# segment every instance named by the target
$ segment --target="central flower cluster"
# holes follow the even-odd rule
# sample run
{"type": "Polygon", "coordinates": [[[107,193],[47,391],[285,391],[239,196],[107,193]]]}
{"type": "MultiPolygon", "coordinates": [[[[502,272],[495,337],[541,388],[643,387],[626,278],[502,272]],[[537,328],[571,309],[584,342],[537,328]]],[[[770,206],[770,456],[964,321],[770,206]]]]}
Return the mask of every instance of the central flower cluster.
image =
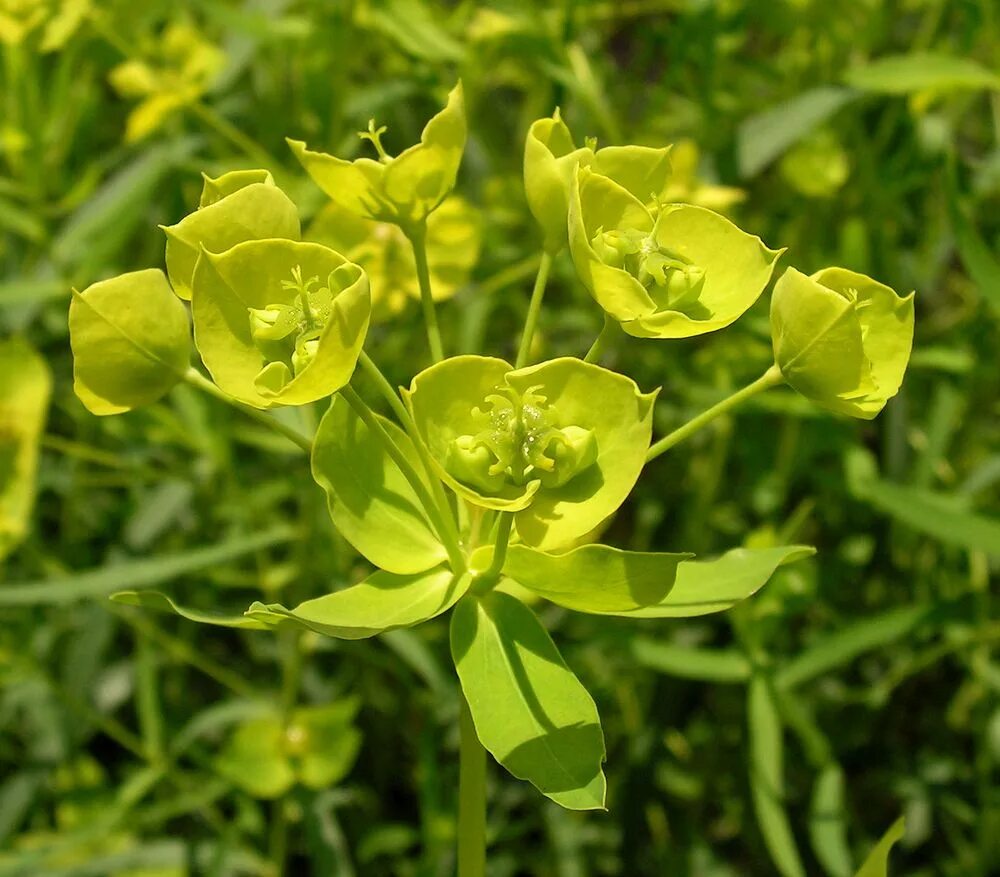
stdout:
{"type": "Polygon", "coordinates": [[[681,311],[689,310],[698,305],[698,297],[705,283],[705,271],[679,254],[659,245],[654,236],[646,232],[630,229],[619,229],[607,231],[600,227],[590,243],[594,251],[604,264],[624,270],[637,279],[660,308],[681,311]]]}
{"type": "Polygon", "coordinates": [[[268,363],[283,362],[296,377],[307,367],[315,355],[323,330],[331,316],[334,293],[330,286],[319,287],[320,279],[314,276],[304,280],[299,266],[292,269],[292,280],[281,281],[282,289],[295,292],[292,302],[267,304],[264,308],[249,308],[250,330],[253,341],[268,363]]]}
{"type": "Polygon", "coordinates": [[[473,408],[473,418],[481,429],[478,433],[456,437],[448,449],[446,468],[456,479],[490,492],[496,492],[506,484],[521,486],[536,478],[546,487],[559,487],[597,460],[597,444],[593,431],[573,425],[559,426],[545,396],[539,393],[540,386],[529,387],[523,394],[509,386],[502,386],[485,398],[484,406],[473,408]]]}

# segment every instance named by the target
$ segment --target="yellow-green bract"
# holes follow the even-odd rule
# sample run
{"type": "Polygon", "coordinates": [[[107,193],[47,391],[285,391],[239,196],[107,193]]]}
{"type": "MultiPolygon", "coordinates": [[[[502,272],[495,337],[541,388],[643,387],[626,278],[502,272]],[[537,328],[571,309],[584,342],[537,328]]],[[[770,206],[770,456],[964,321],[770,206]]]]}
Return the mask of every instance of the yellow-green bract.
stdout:
{"type": "Polygon", "coordinates": [[[315,182],[330,198],[348,210],[367,218],[412,227],[423,223],[453,189],[466,142],[467,126],[462,86],[459,82],[449,94],[446,106],[428,122],[422,133],[420,142],[393,157],[382,152],[377,133],[371,136],[380,152],[379,159],[361,158],[349,161],[308,149],[303,141],[287,140],[292,151],[315,182]]]}
{"type": "Polygon", "coordinates": [[[175,296],[162,270],[149,269],[128,273],[91,285],[81,292],[74,290],[69,313],[70,340],[74,359],[74,391],[92,413],[102,415],[117,414],[158,400],[183,377],[189,366],[191,345],[189,319],[183,303],[175,296]]]}
{"type": "Polygon", "coordinates": [[[903,299],[890,288],[862,274],[839,268],[825,268],[809,277],[790,267],[776,283],[771,304],[771,322],[775,361],[789,385],[818,404],[833,411],[864,419],[873,419],[899,390],[909,358],[912,342],[914,319],[913,293],[903,299]]]}
{"type": "Polygon", "coordinates": [[[571,193],[568,222],[571,254],[581,280],[601,307],[631,335],[650,338],[680,338],[702,334],[729,326],[755,302],[769,282],[780,250],[769,250],[758,237],[747,234],[724,217],[705,208],[679,204],[650,209],[623,186],[589,168],[579,168],[571,193]]]}
{"type": "Polygon", "coordinates": [[[315,243],[275,239],[243,242],[218,255],[203,250],[194,273],[192,302],[196,345],[216,384],[232,397],[259,408],[305,404],[327,396],[342,388],[350,380],[367,334],[371,308],[368,280],[363,270],[334,251],[315,243]]]}
{"type": "Polygon", "coordinates": [[[525,194],[532,214],[543,230],[545,249],[553,254],[566,245],[569,197],[573,176],[578,166],[588,166],[615,181],[644,203],[655,203],[666,188],[671,172],[670,147],[654,148],[632,145],[606,147],[595,150],[591,144],[578,148],[557,107],[552,117],[537,120],[530,126],[525,144],[524,163],[525,194]]]}
{"type": "Polygon", "coordinates": [[[300,239],[300,226],[297,211],[290,199],[276,186],[270,173],[265,170],[245,170],[226,173],[217,178],[205,177],[199,208],[174,225],[162,227],[167,237],[166,252],[166,266],[171,285],[181,298],[190,300],[193,273],[202,248],[212,253],[220,253],[239,243],[249,240],[271,238],[300,239]]]}
{"type": "Polygon", "coordinates": [[[565,545],[584,534],[614,512],[632,489],[642,468],[651,435],[653,401],[657,393],[643,394],[631,379],[577,359],[563,358],[517,370],[501,359],[460,355],[426,369],[414,378],[406,397],[418,429],[437,465],[439,476],[468,501],[486,508],[514,512],[517,532],[525,544],[548,549],[565,545]]]}

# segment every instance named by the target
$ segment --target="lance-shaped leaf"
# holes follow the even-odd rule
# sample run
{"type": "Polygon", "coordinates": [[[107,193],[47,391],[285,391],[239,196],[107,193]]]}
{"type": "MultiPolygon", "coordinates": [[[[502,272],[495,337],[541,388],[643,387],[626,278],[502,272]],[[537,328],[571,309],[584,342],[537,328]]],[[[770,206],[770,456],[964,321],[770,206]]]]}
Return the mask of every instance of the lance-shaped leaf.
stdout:
{"type": "Polygon", "coordinates": [[[457,578],[447,567],[410,575],[398,575],[379,570],[359,584],[303,603],[291,610],[277,604],[254,603],[247,611],[248,617],[266,621],[273,618],[290,619],[309,629],[325,635],[342,639],[364,639],[392,629],[413,626],[437,616],[451,608],[467,591],[472,580],[468,573],[457,578]]]}
{"type": "Polygon", "coordinates": [[[414,415],[415,422],[443,478],[455,491],[479,506],[515,513],[516,530],[524,543],[547,550],[563,546],[591,530],[620,506],[634,485],[643,466],[651,435],[654,394],[643,394],[631,379],[577,359],[562,358],[516,371],[500,359],[462,355],[437,364],[417,375],[404,395],[414,415]]]}
{"type": "Polygon", "coordinates": [[[552,640],[533,612],[513,597],[496,591],[482,598],[462,600],[452,615],[451,649],[461,683],[479,738],[485,747],[512,775],[529,781],[553,801],[571,810],[604,809],[606,785],[602,769],[605,753],[604,740],[596,707],[589,693],[564,662],[552,640]]]}
{"type": "Polygon", "coordinates": [[[463,91],[460,82],[449,94],[446,106],[428,122],[422,133],[420,142],[394,157],[385,154],[379,141],[381,131],[370,134],[380,152],[380,159],[360,158],[354,161],[348,161],[323,153],[309,150],[303,141],[288,140],[290,148],[317,185],[332,199],[347,209],[363,217],[410,227],[422,223],[453,189],[466,142],[467,130],[463,91]]]}
{"type": "Polygon", "coordinates": [[[362,269],[331,249],[312,243],[274,239],[247,241],[216,255],[204,250],[195,270],[192,301],[196,344],[217,385],[233,397],[261,409],[277,405],[300,405],[331,395],[349,382],[366,336],[372,309],[368,281],[362,269]]]}
{"type": "Polygon", "coordinates": [[[570,249],[578,275],[599,305],[632,336],[654,338],[683,338],[714,331],[730,325],[755,302],[768,284],[781,251],[768,249],[758,237],[745,233],[726,218],[706,208],[680,204],[650,208],[624,186],[596,170],[597,166],[579,168],[572,186],[568,218],[570,249]]]}
{"type": "Polygon", "coordinates": [[[863,419],[873,419],[901,386],[910,355],[914,322],[913,293],[903,299],[890,288],[862,274],[839,268],[826,268],[809,277],[790,267],[776,283],[771,304],[771,324],[775,361],[789,385],[818,404],[830,410],[863,419]]]}
{"type": "Polygon", "coordinates": [[[684,553],[674,554],[624,551],[599,544],[583,546],[561,554],[548,554],[523,545],[510,545],[503,569],[504,574],[523,586],[557,604],[573,610],[601,614],[629,611],[660,603],[672,589],[679,564],[694,555],[684,553]]]}
{"type": "Polygon", "coordinates": [[[173,293],[162,271],[149,269],[129,273],[91,285],[82,292],[74,290],[69,313],[70,340],[74,358],[74,391],[92,413],[100,415],[117,414],[158,400],[182,378],[189,367],[191,346],[189,322],[186,309],[173,293]]]}
{"type": "Polygon", "coordinates": [[[39,444],[47,415],[52,384],[51,373],[44,359],[22,338],[12,338],[0,343],[0,561],[28,534],[29,520],[35,499],[39,444]]]}
{"type": "Polygon", "coordinates": [[[267,238],[283,238],[298,240],[300,236],[300,223],[295,205],[275,184],[269,172],[265,170],[232,171],[217,178],[205,177],[199,209],[174,225],[162,227],[167,237],[166,252],[167,272],[175,292],[182,298],[190,301],[193,275],[202,248],[214,253],[220,253],[241,242],[267,238]]]}
{"type": "MultiPolygon", "coordinates": [[[[320,423],[313,443],[312,470],[314,479],[326,491],[331,517],[339,532],[363,555],[376,566],[393,573],[406,574],[425,571],[439,565],[448,558],[414,490],[388,452],[379,437],[375,436],[342,397],[336,396],[320,423]]],[[[392,422],[381,418],[382,425],[417,471],[422,471],[418,454],[408,436],[392,422]]]]}
{"type": "Polygon", "coordinates": [[[608,613],[635,618],[662,618],[698,616],[726,610],[759,590],[780,566],[815,554],[815,549],[807,546],[780,546],[755,549],[734,549],[713,560],[684,560],[678,566],[674,586],[659,603],[625,612],[608,613]]]}
{"type": "Polygon", "coordinates": [[[167,595],[156,591],[121,591],[111,595],[110,599],[115,602],[160,612],[177,615],[194,622],[223,627],[257,630],[273,629],[281,622],[278,618],[263,620],[249,618],[244,613],[228,614],[212,611],[208,612],[183,606],[177,603],[167,595]]]}

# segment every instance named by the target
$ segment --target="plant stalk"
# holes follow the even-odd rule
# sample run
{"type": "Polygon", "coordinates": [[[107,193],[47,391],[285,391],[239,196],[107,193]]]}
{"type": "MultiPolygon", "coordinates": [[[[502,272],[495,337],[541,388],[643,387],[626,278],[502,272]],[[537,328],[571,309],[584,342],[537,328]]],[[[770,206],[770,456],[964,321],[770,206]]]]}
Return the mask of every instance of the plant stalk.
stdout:
{"type": "Polygon", "coordinates": [[[553,256],[547,250],[542,253],[529,305],[524,328],[515,363],[515,368],[522,368],[527,364],[531,346],[535,332],[553,260],[553,256]]]}
{"type": "Polygon", "coordinates": [[[311,454],[312,448],[312,441],[308,438],[264,411],[255,408],[231,397],[192,367],[182,376],[185,382],[230,405],[256,421],[288,439],[296,445],[307,454],[311,454]]]}
{"type": "Polygon", "coordinates": [[[591,363],[596,363],[604,353],[611,338],[615,335],[619,328],[616,319],[605,313],[604,320],[604,324],[600,332],[584,358],[584,362],[591,363]]]}
{"type": "Polygon", "coordinates": [[[457,871],[458,877],[485,877],[486,859],[486,753],[477,735],[467,701],[462,694],[460,709],[460,764],[457,854],[458,864],[457,871]]]}
{"type": "Polygon", "coordinates": [[[402,228],[411,244],[414,255],[421,298],[421,304],[432,358],[435,363],[444,360],[443,346],[437,319],[435,305],[432,293],[426,251],[426,223],[421,223],[417,226],[402,228]]]}
{"type": "Polygon", "coordinates": [[[718,403],[651,445],[646,457],[647,462],[654,460],[704,426],[737,407],[745,401],[763,391],[783,383],[784,379],[776,365],[772,365],[762,376],[718,403]]]}

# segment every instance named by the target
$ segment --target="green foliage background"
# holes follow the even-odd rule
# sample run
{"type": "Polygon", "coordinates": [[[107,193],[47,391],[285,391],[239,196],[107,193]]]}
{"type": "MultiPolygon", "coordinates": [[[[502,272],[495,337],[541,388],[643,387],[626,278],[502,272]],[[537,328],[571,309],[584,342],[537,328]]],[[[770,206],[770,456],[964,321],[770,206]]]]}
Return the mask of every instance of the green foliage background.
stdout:
{"type": "MultiPolygon", "coordinates": [[[[0,875],[450,875],[457,771],[457,699],[443,622],[358,643],[210,628],[108,602],[110,592],[158,585],[199,610],[239,610],[254,599],[292,604],[360,578],[364,565],[334,531],[307,465],[277,438],[184,385],[159,404],[121,417],[95,419],[73,395],[66,318],[70,286],[162,262],[162,240],[152,226],[173,223],[196,205],[203,172],[267,166],[308,219],[325,203],[283,144],[287,135],[349,157],[371,115],[388,125],[391,149],[410,143],[459,75],[464,81],[471,131],[458,190],[483,212],[484,242],[472,278],[440,312],[448,351],[513,355],[541,245],[520,185],[523,136],[530,122],[560,106],[572,128],[607,143],[695,143],[699,161],[677,199],[723,199],[731,216],[807,271],[838,263],[918,295],[914,356],[902,392],[873,423],[831,417],[780,390],[651,465],[607,536],[622,548],[713,553],[739,544],[814,543],[819,555],[779,573],[763,592],[730,613],[686,622],[620,621],[543,608],[568,662],[596,697],[608,739],[609,814],[568,814],[495,768],[490,781],[490,875],[848,875],[901,812],[908,828],[894,859],[899,874],[985,876],[1000,869],[1000,627],[994,590],[1000,543],[1000,12],[991,0],[778,0],[440,3],[433,0],[272,0],[163,2],[0,0],[0,326],[40,349],[55,379],[28,536],[4,561],[0,614],[0,875]],[[299,717],[312,762],[286,740],[287,758],[245,750],[265,737],[275,714],[299,717]],[[336,716],[308,711],[334,703],[336,716]]],[[[663,385],[656,434],[674,427],[771,364],[765,299],[726,332],[678,342],[622,340],[607,360],[648,388],[663,385]]],[[[602,323],[564,253],[557,261],[534,356],[583,355],[602,323]]],[[[372,352],[397,383],[425,365],[423,329],[415,304],[373,330],[372,352]]],[[[24,414],[0,406],[0,487],[6,496],[21,472],[12,452],[24,414]]],[[[311,431],[323,411],[310,405],[281,415],[311,431]]]]}

